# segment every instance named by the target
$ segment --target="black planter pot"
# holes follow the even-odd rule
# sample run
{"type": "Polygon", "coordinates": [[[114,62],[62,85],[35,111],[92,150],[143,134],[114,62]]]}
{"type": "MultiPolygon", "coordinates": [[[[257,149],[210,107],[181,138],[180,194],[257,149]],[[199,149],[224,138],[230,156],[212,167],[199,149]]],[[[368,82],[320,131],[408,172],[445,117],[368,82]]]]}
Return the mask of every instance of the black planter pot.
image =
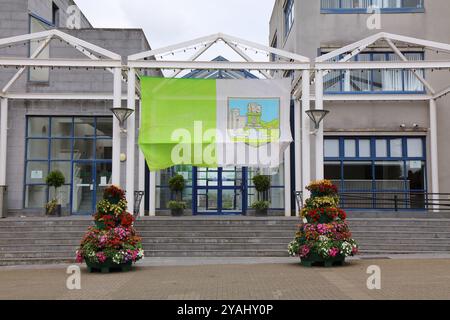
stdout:
{"type": "Polygon", "coordinates": [[[255,215],[258,216],[268,216],[268,209],[255,209],[255,215]]]}
{"type": "Polygon", "coordinates": [[[51,216],[61,217],[62,213],[62,207],[61,205],[57,205],[52,211],[46,211],[46,215],[51,216]]]}
{"type": "Polygon", "coordinates": [[[184,212],[184,209],[180,209],[182,208],[178,209],[171,209],[171,215],[175,217],[183,216],[184,212]]]}

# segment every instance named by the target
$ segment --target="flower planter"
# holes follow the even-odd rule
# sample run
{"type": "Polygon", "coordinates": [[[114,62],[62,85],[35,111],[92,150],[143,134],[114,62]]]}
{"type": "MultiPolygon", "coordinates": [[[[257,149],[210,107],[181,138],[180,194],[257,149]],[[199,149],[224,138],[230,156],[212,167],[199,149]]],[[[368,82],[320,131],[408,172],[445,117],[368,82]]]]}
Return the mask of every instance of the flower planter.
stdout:
{"type": "Polygon", "coordinates": [[[132,270],[132,261],[126,262],[128,263],[117,264],[113,262],[110,260],[105,261],[104,263],[100,263],[92,262],[86,259],[86,264],[89,272],[91,273],[95,271],[99,271],[102,273],[108,273],[114,270],[122,271],[123,272],[127,272],[132,270]]]}
{"type": "Polygon", "coordinates": [[[48,216],[50,216],[61,217],[62,213],[62,207],[61,205],[57,205],[53,210],[49,211],[47,209],[46,214],[48,216]]]}
{"type": "Polygon", "coordinates": [[[338,255],[335,257],[324,258],[319,255],[315,253],[311,253],[306,257],[302,257],[300,258],[302,266],[308,267],[317,266],[332,267],[337,265],[341,266],[344,264],[345,260],[345,256],[341,255],[338,255]]]}
{"type": "Polygon", "coordinates": [[[255,215],[258,216],[265,217],[263,216],[268,216],[268,209],[255,209],[255,215]]]}
{"type": "Polygon", "coordinates": [[[184,212],[184,209],[171,209],[171,215],[175,217],[183,216],[184,212]]]}

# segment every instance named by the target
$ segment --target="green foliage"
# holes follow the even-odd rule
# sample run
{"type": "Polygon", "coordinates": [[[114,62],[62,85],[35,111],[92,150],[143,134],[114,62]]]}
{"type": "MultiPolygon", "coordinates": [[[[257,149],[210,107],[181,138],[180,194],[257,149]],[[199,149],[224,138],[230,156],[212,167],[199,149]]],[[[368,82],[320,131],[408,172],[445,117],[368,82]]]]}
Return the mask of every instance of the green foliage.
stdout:
{"type": "Polygon", "coordinates": [[[262,175],[255,175],[252,180],[255,186],[255,189],[259,192],[267,192],[271,187],[271,180],[270,176],[262,175]]]}
{"type": "Polygon", "coordinates": [[[174,210],[182,209],[186,209],[187,207],[187,206],[186,202],[180,201],[169,201],[168,204],[169,209],[174,210]]]}
{"type": "Polygon", "coordinates": [[[65,178],[62,172],[58,170],[56,170],[49,173],[46,179],[46,183],[49,187],[53,187],[56,189],[60,187],[65,184],[65,178]]]}
{"type": "Polygon", "coordinates": [[[169,187],[171,191],[176,192],[181,192],[184,190],[185,186],[185,181],[183,176],[179,174],[177,174],[169,180],[169,187]]]}
{"type": "Polygon", "coordinates": [[[269,209],[270,205],[271,204],[267,201],[257,201],[252,204],[252,209],[259,210],[264,210],[269,209]]]}
{"type": "Polygon", "coordinates": [[[58,205],[58,204],[57,200],[53,200],[49,201],[46,205],[45,210],[46,208],[46,213],[49,214],[53,212],[56,208],[58,205]]]}

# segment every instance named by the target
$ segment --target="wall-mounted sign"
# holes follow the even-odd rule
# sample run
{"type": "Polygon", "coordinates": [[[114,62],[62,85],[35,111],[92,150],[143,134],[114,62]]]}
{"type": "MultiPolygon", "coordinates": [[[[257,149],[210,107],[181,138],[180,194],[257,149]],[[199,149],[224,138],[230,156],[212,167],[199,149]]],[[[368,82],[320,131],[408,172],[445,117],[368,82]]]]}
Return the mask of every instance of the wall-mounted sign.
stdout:
{"type": "Polygon", "coordinates": [[[35,171],[31,171],[31,179],[42,179],[43,177],[43,171],[39,170],[33,170],[35,171]]]}

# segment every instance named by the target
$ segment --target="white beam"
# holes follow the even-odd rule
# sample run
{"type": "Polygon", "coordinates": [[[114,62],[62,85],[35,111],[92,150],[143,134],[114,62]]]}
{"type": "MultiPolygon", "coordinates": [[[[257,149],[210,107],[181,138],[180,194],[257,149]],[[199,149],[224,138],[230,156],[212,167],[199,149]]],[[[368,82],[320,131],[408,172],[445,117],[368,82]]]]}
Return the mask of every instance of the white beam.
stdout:
{"type": "MultiPolygon", "coordinates": [[[[324,127],[323,122],[320,125],[320,127],[315,136],[315,158],[316,174],[315,179],[320,180],[324,178],[324,157],[323,153],[324,143],[324,127]]],[[[323,70],[317,70],[315,77],[316,81],[315,82],[315,94],[316,98],[315,103],[315,110],[323,110],[323,70]]]]}
{"type": "Polygon", "coordinates": [[[2,97],[0,100],[0,186],[6,186],[7,156],[7,141],[8,135],[7,131],[8,119],[8,99],[2,97]]]}
{"type": "MultiPolygon", "coordinates": [[[[93,101],[97,100],[101,101],[102,100],[110,100],[110,101],[114,100],[114,95],[110,93],[84,93],[80,94],[74,93],[8,93],[3,95],[1,95],[9,99],[20,100],[78,100],[89,101],[93,100],[93,101]]],[[[121,97],[122,101],[127,99],[127,95],[122,95],[121,97]]]]}
{"type": "Polygon", "coordinates": [[[0,66],[11,67],[43,67],[70,68],[68,67],[77,68],[122,68],[121,60],[98,60],[76,59],[44,59],[22,58],[18,58],[0,57],[0,66]]]}
{"type": "MultiPolygon", "coordinates": [[[[211,42],[207,44],[202,48],[202,49],[198,51],[187,60],[189,61],[194,61],[198,58],[214,44],[216,42],[211,42]]],[[[177,70],[174,75],[171,76],[174,78],[180,74],[183,70],[181,69],[179,70],[177,70]]]]}
{"type": "Polygon", "coordinates": [[[290,147],[289,147],[285,150],[284,155],[284,192],[285,212],[285,216],[290,218],[291,214],[291,166],[290,147]]]}
{"type": "MultiPolygon", "coordinates": [[[[429,93],[431,93],[433,96],[435,93],[435,91],[431,85],[420,75],[415,70],[411,70],[411,71],[420,82],[428,89],[429,93]]],[[[397,55],[402,61],[409,61],[406,57],[395,45],[388,37],[386,40],[389,45],[391,48],[397,55]]]]}
{"type": "Polygon", "coordinates": [[[372,61],[340,62],[324,62],[316,63],[315,66],[317,70],[360,70],[383,69],[446,69],[450,69],[450,60],[445,61],[384,61],[386,62],[378,61],[372,61]]]}
{"type": "MultiPolygon", "coordinates": [[[[2,90],[2,93],[6,93],[9,89],[19,78],[23,73],[25,71],[25,67],[21,67],[5,86],[2,90]]],[[[52,38],[52,36],[48,36],[42,44],[31,54],[30,58],[33,59],[37,58],[40,53],[47,47],[50,42],[52,38]]]]}
{"type": "MultiPolygon", "coordinates": [[[[139,179],[138,183],[139,187],[139,191],[144,191],[145,189],[145,171],[146,173],[145,166],[146,164],[144,155],[141,149],[139,147],[139,154],[138,152],[139,160],[139,179]]],[[[139,102],[138,106],[139,110],[139,135],[142,121],[142,105],[140,99],[139,102]]],[[[139,209],[140,215],[140,216],[144,216],[145,214],[145,195],[141,202],[140,211],[139,209]]]]}
{"type": "Polygon", "coordinates": [[[428,48],[437,49],[441,49],[439,50],[450,52],[450,44],[420,39],[401,35],[389,33],[383,33],[384,38],[403,42],[411,44],[418,46],[422,46],[428,48]]]}
{"type": "Polygon", "coordinates": [[[430,99],[429,109],[430,117],[430,141],[431,159],[432,193],[439,193],[439,177],[438,156],[438,152],[437,129],[437,109],[436,100],[430,99]]]}
{"type": "Polygon", "coordinates": [[[156,216],[156,172],[150,172],[150,178],[149,185],[150,183],[149,190],[149,196],[150,198],[149,203],[150,201],[149,208],[149,215],[152,216],[156,216]]]}
{"type": "Polygon", "coordinates": [[[311,68],[309,63],[284,62],[282,63],[276,62],[239,62],[217,61],[151,61],[129,61],[127,67],[139,69],[192,69],[215,70],[292,70],[303,70],[311,68]]]}
{"type": "Polygon", "coordinates": [[[445,95],[450,93],[450,86],[445,89],[437,93],[433,96],[433,99],[437,99],[445,95]]]}
{"type": "Polygon", "coordinates": [[[303,70],[302,81],[302,108],[301,112],[302,126],[302,183],[303,199],[309,198],[309,194],[305,187],[310,183],[311,178],[310,165],[311,161],[310,156],[310,120],[306,112],[306,111],[310,109],[310,75],[308,70],[303,70]]]}
{"type": "MultiPolygon", "coordinates": [[[[232,45],[232,44],[224,40],[227,45],[238,54],[248,62],[253,62],[255,61],[251,58],[240,49],[236,46],[232,45]]],[[[268,79],[272,79],[273,78],[269,73],[264,70],[259,71],[268,79]]]]}
{"type": "MultiPolygon", "coordinates": [[[[326,101],[429,101],[432,96],[424,94],[367,94],[361,93],[363,94],[327,94],[323,95],[323,100],[326,101]]],[[[314,95],[309,98],[314,101],[316,99],[314,95]]]]}
{"type": "MultiPolygon", "coordinates": [[[[128,209],[130,212],[134,212],[135,171],[135,148],[136,144],[135,139],[136,137],[135,128],[136,115],[134,111],[133,114],[128,118],[127,123],[127,150],[126,175],[126,194],[128,205],[128,209]]],[[[136,74],[135,69],[131,68],[128,72],[128,93],[127,106],[129,109],[136,110],[135,106],[136,100],[135,101],[136,74]]]]}
{"type": "MultiPolygon", "coordinates": [[[[294,128],[295,158],[294,156],[295,162],[295,191],[302,191],[302,179],[301,181],[302,173],[301,175],[302,167],[302,163],[301,140],[301,104],[299,99],[295,98],[294,105],[294,128]]],[[[298,217],[300,208],[298,206],[296,201],[296,214],[298,217]]]]}
{"type": "MultiPolygon", "coordinates": [[[[121,164],[120,160],[121,146],[121,131],[120,127],[119,122],[116,117],[113,117],[113,137],[112,172],[112,183],[117,186],[120,186],[121,180],[120,168],[121,164]]],[[[122,96],[121,87],[121,68],[114,68],[114,88],[113,95],[114,93],[113,107],[121,107],[121,94],[122,96]]]]}
{"type": "Polygon", "coordinates": [[[188,41],[183,42],[178,44],[172,45],[158,49],[148,51],[128,56],[128,61],[136,61],[151,57],[155,57],[162,54],[169,53],[174,51],[192,46],[205,42],[213,42],[219,39],[219,34],[214,34],[208,36],[202,37],[188,41]]]}

